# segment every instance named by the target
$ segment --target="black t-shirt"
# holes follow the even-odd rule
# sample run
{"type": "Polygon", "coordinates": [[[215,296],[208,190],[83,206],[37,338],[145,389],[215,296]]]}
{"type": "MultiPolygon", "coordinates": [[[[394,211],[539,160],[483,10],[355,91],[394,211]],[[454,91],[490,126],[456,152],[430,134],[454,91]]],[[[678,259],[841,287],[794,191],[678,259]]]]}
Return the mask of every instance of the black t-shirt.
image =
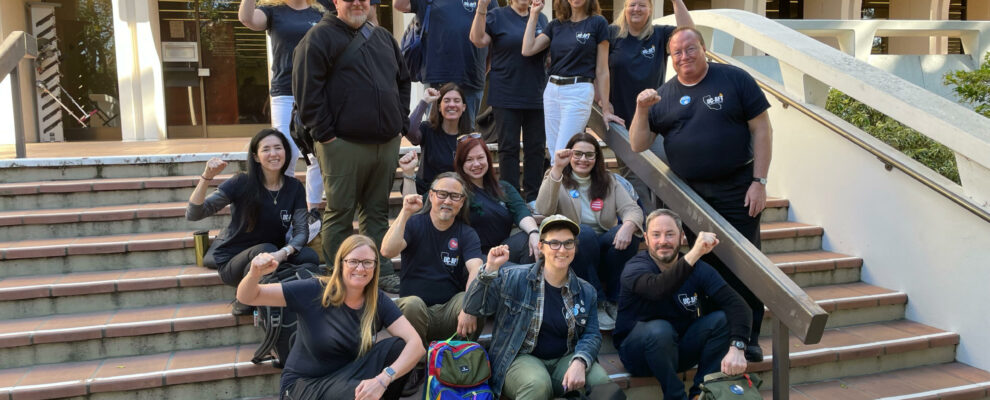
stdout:
{"type": "MultiPolygon", "coordinates": [[[[547,55],[547,50],[526,58],[521,53],[521,46],[528,16],[520,16],[510,7],[502,7],[488,13],[486,19],[486,32],[491,38],[491,69],[488,75],[489,83],[488,104],[494,107],[520,109],[541,109],[543,105],[542,95],[547,81],[545,62],[547,55]]],[[[543,32],[548,22],[542,13],[539,17],[535,33],[536,37],[543,32]]]]}
{"type": "Polygon", "coordinates": [[[415,214],[407,221],[404,232],[405,248],[401,251],[402,266],[401,271],[400,296],[418,296],[429,306],[447,302],[456,294],[465,290],[468,274],[465,264],[468,259],[482,258],[478,236],[471,227],[458,220],[445,231],[440,231],[435,228],[428,214],[415,214]]]}
{"type": "Polygon", "coordinates": [[[270,243],[282,248],[286,242],[286,234],[290,227],[294,210],[306,208],[304,187],[296,178],[284,177],[282,188],[278,191],[270,191],[261,186],[260,207],[254,229],[249,233],[246,212],[248,195],[245,191],[249,177],[241,172],[219,185],[218,189],[227,195],[231,200],[231,222],[222,234],[222,243],[217,246],[213,254],[217,264],[222,265],[235,255],[252,246],[263,243],[270,243]]]}
{"type": "Polygon", "coordinates": [[[663,84],[658,92],[662,100],[650,108],[649,115],[650,130],[664,136],[664,147],[672,169],[683,179],[689,181],[700,181],[715,180],[729,175],[754,160],[748,121],[770,108],[770,104],[752,76],[735,66],[713,63],[709,63],[707,75],[697,84],[689,87],[682,84],[675,77],[663,84]]]}
{"type": "Polygon", "coordinates": [[[292,70],[293,52],[296,46],[308,30],[322,19],[323,14],[314,7],[308,7],[302,10],[296,10],[284,4],[276,6],[262,6],[258,7],[267,17],[267,30],[271,38],[272,52],[272,75],[270,92],[271,96],[292,96],[292,70]]]}
{"type": "Polygon", "coordinates": [[[568,327],[564,315],[565,311],[562,295],[562,290],[549,284],[544,281],[544,306],[542,323],[540,327],[535,346],[530,355],[546,360],[558,358],[567,354],[567,347],[568,327]]]}
{"type": "MultiPolygon", "coordinates": [[[[322,308],[321,300],[324,287],[317,278],[289,282],[282,284],[282,292],[289,310],[297,313],[299,323],[297,329],[296,338],[281,377],[280,392],[284,392],[289,384],[300,378],[325,377],[357,359],[361,336],[360,322],[364,309],[354,310],[343,304],[339,307],[322,308]]],[[[377,332],[388,327],[403,315],[387,294],[379,290],[376,315],[373,331],[377,332]]]]}
{"type": "MultiPolygon", "coordinates": [[[[477,6],[477,0],[433,0],[428,30],[424,37],[424,58],[425,82],[435,84],[439,83],[454,82],[466,89],[480,90],[484,88],[486,60],[488,48],[479,49],[470,42],[469,35],[477,6]]],[[[410,4],[417,17],[422,21],[425,17],[426,8],[428,4],[428,0],[411,0],[410,4]]],[[[491,1],[488,8],[489,11],[498,7],[497,2],[491,1]]]]}
{"type": "Polygon", "coordinates": [[[636,322],[660,319],[667,321],[682,335],[692,322],[700,316],[699,300],[715,293],[727,284],[711,266],[702,261],[697,261],[686,281],[668,299],[658,302],[642,298],[631,290],[636,280],[644,274],[658,274],[663,272],[645,249],[627,262],[620,279],[619,308],[614,336],[614,343],[618,348],[622,341],[634,327],[636,322]]]}
{"type": "Polygon", "coordinates": [[[630,34],[623,38],[617,38],[619,27],[611,24],[610,31],[609,66],[611,83],[610,88],[610,101],[614,109],[614,114],[626,121],[627,129],[630,124],[635,111],[637,97],[639,93],[648,88],[658,89],[664,82],[667,57],[666,45],[675,27],[667,25],[655,25],[651,36],[645,40],[641,40],[630,34]]]}
{"type": "Polygon", "coordinates": [[[449,172],[454,171],[454,158],[457,144],[456,135],[450,135],[446,133],[442,129],[434,129],[431,125],[429,121],[421,121],[420,126],[421,140],[420,145],[422,153],[422,162],[418,172],[422,181],[426,183],[427,187],[431,184],[436,176],[444,172],[449,172]]]}
{"type": "Polygon", "coordinates": [[[555,19],[549,23],[543,33],[551,40],[549,47],[550,51],[550,74],[566,77],[578,76],[592,78],[596,78],[597,54],[597,48],[600,43],[608,40],[608,24],[604,17],[595,15],[578,22],[562,21],[555,19]]]}

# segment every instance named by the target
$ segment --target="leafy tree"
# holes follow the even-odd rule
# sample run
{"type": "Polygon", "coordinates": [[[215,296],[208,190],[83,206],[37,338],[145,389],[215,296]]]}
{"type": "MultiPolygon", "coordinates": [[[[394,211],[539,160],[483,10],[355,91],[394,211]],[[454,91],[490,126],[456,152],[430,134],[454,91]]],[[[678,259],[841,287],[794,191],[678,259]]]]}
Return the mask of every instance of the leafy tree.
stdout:
{"type": "Polygon", "coordinates": [[[954,91],[964,103],[971,105],[976,112],[981,114],[986,117],[990,118],[990,51],[985,56],[981,66],[977,69],[972,71],[959,70],[945,75],[943,81],[945,85],[954,85],[954,91]]]}

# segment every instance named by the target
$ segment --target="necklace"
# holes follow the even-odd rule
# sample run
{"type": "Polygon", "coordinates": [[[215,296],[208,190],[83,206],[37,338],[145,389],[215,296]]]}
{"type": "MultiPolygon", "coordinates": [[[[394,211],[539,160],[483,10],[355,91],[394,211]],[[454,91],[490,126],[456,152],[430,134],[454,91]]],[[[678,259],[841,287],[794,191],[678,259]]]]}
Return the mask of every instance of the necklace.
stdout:
{"type": "Polygon", "coordinates": [[[277,199],[279,194],[282,187],[281,184],[278,189],[275,191],[275,195],[273,197],[271,189],[269,191],[266,187],[266,190],[271,198],[272,196],[273,204],[273,205],[277,205],[277,199]]]}

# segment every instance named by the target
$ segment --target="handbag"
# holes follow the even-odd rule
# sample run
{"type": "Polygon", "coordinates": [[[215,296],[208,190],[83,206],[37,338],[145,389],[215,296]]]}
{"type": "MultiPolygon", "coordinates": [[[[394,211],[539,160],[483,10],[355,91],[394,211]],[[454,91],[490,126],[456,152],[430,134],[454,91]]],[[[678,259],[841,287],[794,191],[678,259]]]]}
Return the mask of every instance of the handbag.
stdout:
{"type": "Polygon", "coordinates": [[[423,39],[428,31],[432,5],[432,0],[427,0],[426,10],[422,21],[417,17],[408,25],[403,35],[401,45],[401,54],[406,64],[411,80],[422,82],[425,78],[425,71],[424,64],[425,60],[424,53],[423,39]]]}
{"type": "Polygon", "coordinates": [[[704,381],[701,385],[701,400],[721,400],[725,399],[742,400],[762,400],[762,396],[759,391],[762,381],[757,375],[744,374],[730,376],[720,372],[705,375],[704,381]]]}

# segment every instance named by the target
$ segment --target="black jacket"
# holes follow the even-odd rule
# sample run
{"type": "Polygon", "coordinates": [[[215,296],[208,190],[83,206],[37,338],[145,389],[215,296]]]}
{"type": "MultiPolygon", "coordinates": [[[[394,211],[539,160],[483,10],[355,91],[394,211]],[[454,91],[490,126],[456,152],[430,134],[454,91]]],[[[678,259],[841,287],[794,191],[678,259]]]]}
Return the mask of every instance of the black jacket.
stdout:
{"type": "Polygon", "coordinates": [[[333,64],[358,31],[351,28],[334,15],[328,14],[306,34],[294,51],[292,88],[301,121],[310,131],[314,140],[323,142],[338,137],[354,142],[378,144],[386,142],[407,131],[409,126],[410,78],[396,42],[384,28],[375,27],[372,34],[362,46],[352,62],[334,71],[334,76],[328,76],[333,64]]]}

